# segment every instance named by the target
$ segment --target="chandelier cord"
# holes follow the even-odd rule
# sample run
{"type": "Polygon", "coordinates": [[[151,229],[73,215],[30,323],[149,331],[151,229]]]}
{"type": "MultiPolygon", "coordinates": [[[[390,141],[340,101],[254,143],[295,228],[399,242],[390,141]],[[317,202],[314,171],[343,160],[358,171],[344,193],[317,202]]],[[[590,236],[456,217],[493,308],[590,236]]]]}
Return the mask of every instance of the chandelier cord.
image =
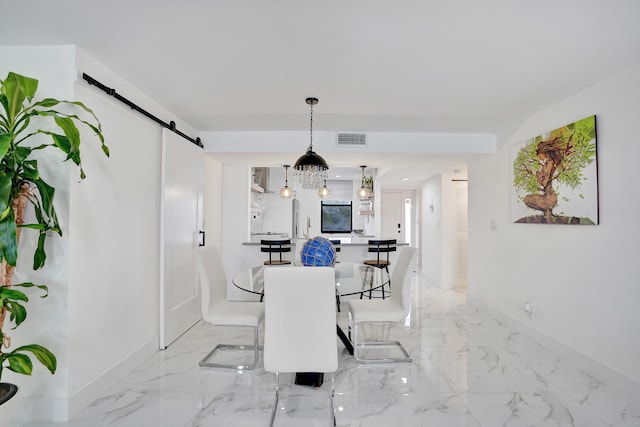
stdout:
{"type": "Polygon", "coordinates": [[[309,151],[313,151],[313,144],[312,146],[313,140],[313,133],[312,135],[313,129],[313,101],[310,105],[310,143],[308,152],[309,151]]]}

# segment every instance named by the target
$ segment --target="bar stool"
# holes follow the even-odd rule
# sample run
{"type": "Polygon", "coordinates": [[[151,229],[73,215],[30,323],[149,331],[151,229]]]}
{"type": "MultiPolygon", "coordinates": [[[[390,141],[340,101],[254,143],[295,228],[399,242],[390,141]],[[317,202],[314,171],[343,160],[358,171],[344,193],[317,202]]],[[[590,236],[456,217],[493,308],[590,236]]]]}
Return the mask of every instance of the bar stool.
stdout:
{"type": "Polygon", "coordinates": [[[261,252],[269,253],[269,259],[264,261],[264,265],[270,266],[279,265],[284,265],[291,264],[291,260],[283,259],[282,257],[282,253],[291,252],[291,239],[281,239],[279,240],[261,240],[261,252]],[[273,258],[273,254],[278,254],[277,260],[273,258]]]}
{"type": "MultiPolygon", "coordinates": [[[[388,280],[389,291],[385,291],[383,283],[382,288],[382,298],[385,299],[385,292],[390,292],[391,286],[391,280],[389,272],[389,265],[391,264],[389,260],[389,253],[397,250],[396,244],[398,240],[394,239],[379,240],[377,239],[368,240],[368,253],[376,253],[376,258],[363,261],[363,264],[373,266],[386,271],[388,280]],[[382,253],[384,257],[380,257],[382,253]]],[[[369,297],[371,300],[371,290],[369,293],[369,297]]]]}

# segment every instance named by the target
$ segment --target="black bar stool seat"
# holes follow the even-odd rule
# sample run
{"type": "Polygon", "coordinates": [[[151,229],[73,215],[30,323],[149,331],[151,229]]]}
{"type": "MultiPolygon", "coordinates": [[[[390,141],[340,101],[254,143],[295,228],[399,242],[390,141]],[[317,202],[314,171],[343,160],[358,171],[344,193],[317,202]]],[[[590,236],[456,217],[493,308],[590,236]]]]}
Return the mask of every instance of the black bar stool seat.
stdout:
{"type": "Polygon", "coordinates": [[[281,239],[279,240],[261,240],[261,252],[269,253],[269,259],[264,261],[264,265],[272,266],[277,265],[284,265],[291,264],[291,260],[283,259],[282,254],[287,252],[291,252],[291,239],[281,239]],[[277,258],[274,258],[273,254],[278,254],[277,258]]]}

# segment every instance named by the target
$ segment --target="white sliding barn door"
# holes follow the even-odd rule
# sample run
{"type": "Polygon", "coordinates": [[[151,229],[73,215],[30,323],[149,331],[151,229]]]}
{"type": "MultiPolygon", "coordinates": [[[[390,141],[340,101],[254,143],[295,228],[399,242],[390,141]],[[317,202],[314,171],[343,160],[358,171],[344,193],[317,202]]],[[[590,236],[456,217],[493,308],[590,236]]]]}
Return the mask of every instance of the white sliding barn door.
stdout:
{"type": "Polygon", "coordinates": [[[202,187],[204,154],[201,148],[167,129],[163,129],[161,205],[161,240],[160,305],[160,348],[164,349],[198,321],[201,317],[195,257],[195,249],[204,238],[199,236],[202,229],[202,187]]]}

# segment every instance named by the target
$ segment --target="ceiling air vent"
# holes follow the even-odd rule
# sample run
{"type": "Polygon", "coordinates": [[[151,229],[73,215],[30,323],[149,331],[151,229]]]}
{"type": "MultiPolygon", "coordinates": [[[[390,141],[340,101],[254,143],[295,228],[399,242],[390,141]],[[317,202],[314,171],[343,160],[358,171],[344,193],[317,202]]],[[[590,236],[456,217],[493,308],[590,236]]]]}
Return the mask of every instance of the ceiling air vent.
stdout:
{"type": "Polygon", "coordinates": [[[338,132],[337,135],[337,146],[366,146],[367,144],[366,137],[366,133],[354,133],[338,132]]]}

